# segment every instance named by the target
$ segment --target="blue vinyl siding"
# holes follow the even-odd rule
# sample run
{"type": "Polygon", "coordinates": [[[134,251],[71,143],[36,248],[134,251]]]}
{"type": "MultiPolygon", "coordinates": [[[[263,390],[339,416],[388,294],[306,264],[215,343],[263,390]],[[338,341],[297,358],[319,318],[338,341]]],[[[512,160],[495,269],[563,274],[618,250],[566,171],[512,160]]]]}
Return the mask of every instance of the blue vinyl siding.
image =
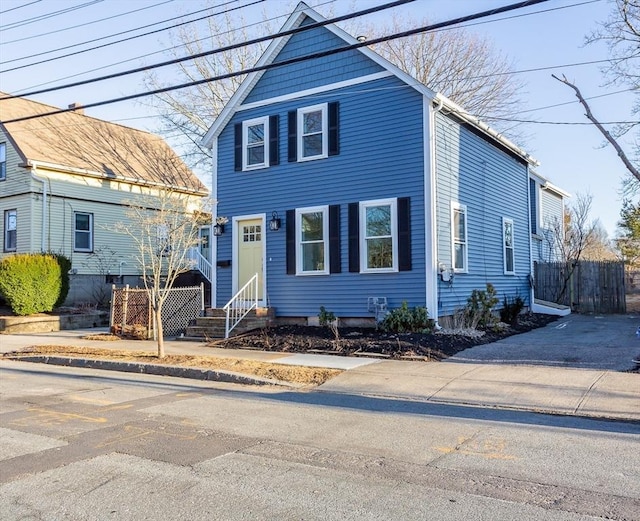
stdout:
{"type": "Polygon", "coordinates": [[[484,139],[445,115],[438,113],[436,119],[437,223],[438,260],[448,267],[452,266],[451,243],[451,200],[467,206],[468,254],[468,273],[456,273],[451,283],[439,281],[439,315],[447,315],[464,306],[473,289],[485,289],[488,281],[496,287],[501,302],[504,295],[511,297],[519,295],[528,302],[530,265],[529,240],[528,174],[526,166],[507,153],[497,148],[484,139]],[[513,220],[515,235],[515,275],[504,275],[502,217],[513,220]]]}
{"type": "MultiPolygon", "coordinates": [[[[249,103],[324,85],[328,83],[335,83],[383,71],[382,67],[368,59],[355,49],[337,54],[272,69],[265,72],[258,83],[243,102],[249,103]]],[[[300,56],[307,55],[322,51],[347,46],[344,41],[331,33],[325,28],[320,27],[292,35],[283,50],[279,53],[275,63],[300,56]]]]}
{"type": "MultiPolygon", "coordinates": [[[[422,113],[422,96],[414,90],[406,88],[396,77],[380,80],[303,99],[294,100],[238,112],[222,132],[218,141],[218,215],[229,217],[249,214],[266,213],[267,221],[275,210],[283,220],[281,231],[266,231],[267,250],[266,257],[268,304],[275,307],[278,316],[316,316],[321,305],[343,317],[371,316],[366,309],[368,296],[387,296],[391,307],[398,307],[404,299],[412,306],[425,304],[424,226],[424,171],[422,113]],[[361,274],[348,272],[348,203],[394,197],[411,197],[412,263],[412,271],[385,274],[361,274]],[[300,277],[286,274],[285,264],[286,246],[286,210],[319,205],[340,205],[341,273],[329,275],[300,277]],[[287,112],[298,108],[333,101],[340,101],[340,154],[323,159],[300,163],[287,161],[287,112]],[[284,159],[279,165],[249,172],[235,172],[233,166],[233,125],[241,120],[276,114],[280,116],[280,157],[284,159]],[[393,103],[389,102],[389,87],[393,93],[393,103]]],[[[218,268],[218,305],[223,305],[231,295],[232,268],[218,268]]],[[[232,259],[232,233],[227,233],[218,239],[218,260],[232,259]]]]}

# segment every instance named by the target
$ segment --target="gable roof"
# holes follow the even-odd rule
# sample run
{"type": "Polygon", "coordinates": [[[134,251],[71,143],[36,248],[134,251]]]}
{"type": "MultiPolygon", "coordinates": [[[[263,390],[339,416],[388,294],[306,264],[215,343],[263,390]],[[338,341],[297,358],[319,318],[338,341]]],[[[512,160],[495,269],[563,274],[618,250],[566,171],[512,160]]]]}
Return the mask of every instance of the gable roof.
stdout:
{"type": "Polygon", "coordinates": [[[125,181],[129,183],[164,187],[204,195],[208,193],[207,188],[173,151],[162,138],[150,133],[87,116],[78,110],[6,124],[2,121],[33,115],[48,113],[59,108],[22,98],[5,98],[8,94],[0,93],[0,124],[25,162],[25,166],[42,165],[52,169],[125,181]]]}
{"type": "MultiPolygon", "coordinates": [[[[443,95],[435,92],[365,45],[355,49],[409,86],[422,94],[440,107],[444,108],[494,141],[498,142],[529,164],[538,165],[537,161],[526,152],[496,131],[467,112],[461,107],[443,95]]],[[[265,70],[249,73],[213,123],[201,141],[204,146],[211,147],[214,139],[218,136],[249,94],[251,90],[263,75],[265,70]]],[[[307,17],[316,22],[325,22],[327,19],[301,1],[296,7],[280,30],[282,32],[300,27],[307,17]]],[[[259,67],[273,63],[282,49],[290,39],[291,35],[273,39],[255,66],[259,67]]],[[[358,45],[358,40],[334,24],[326,24],[325,28],[343,40],[349,45],[358,45]]]]}

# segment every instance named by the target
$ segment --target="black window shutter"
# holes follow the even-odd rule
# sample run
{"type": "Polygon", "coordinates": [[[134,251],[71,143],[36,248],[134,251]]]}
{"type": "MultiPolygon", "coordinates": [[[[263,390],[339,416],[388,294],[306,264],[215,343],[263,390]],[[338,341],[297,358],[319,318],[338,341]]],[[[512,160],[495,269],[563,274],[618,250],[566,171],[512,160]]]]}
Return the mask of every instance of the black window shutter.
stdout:
{"type": "Polygon", "coordinates": [[[273,115],[269,117],[269,162],[270,166],[277,165],[279,164],[279,115],[273,115]]]}
{"type": "Polygon", "coordinates": [[[328,139],[328,153],[330,156],[339,154],[339,106],[339,102],[333,102],[328,104],[328,130],[329,134],[328,139]]]}
{"type": "Polygon", "coordinates": [[[398,239],[398,267],[399,271],[409,271],[412,269],[411,256],[411,240],[410,217],[410,198],[404,197],[397,200],[397,217],[398,239]]]}
{"type": "Polygon", "coordinates": [[[329,205],[329,241],[330,273],[341,273],[340,222],[340,205],[329,205]]]}
{"type": "Polygon", "coordinates": [[[296,275],[296,248],[295,225],[295,210],[286,210],[286,217],[286,273],[289,275],[296,275]]]}
{"type": "Polygon", "coordinates": [[[234,151],[235,155],[234,160],[234,171],[241,171],[243,165],[242,156],[243,152],[242,137],[242,123],[236,123],[234,129],[235,142],[234,145],[234,151]]]}
{"type": "Polygon", "coordinates": [[[297,111],[289,111],[288,114],[288,162],[297,162],[297,111]]]}
{"type": "Polygon", "coordinates": [[[359,202],[348,204],[348,230],[349,252],[348,256],[349,258],[349,272],[359,273],[360,269],[359,235],[359,202]]]}

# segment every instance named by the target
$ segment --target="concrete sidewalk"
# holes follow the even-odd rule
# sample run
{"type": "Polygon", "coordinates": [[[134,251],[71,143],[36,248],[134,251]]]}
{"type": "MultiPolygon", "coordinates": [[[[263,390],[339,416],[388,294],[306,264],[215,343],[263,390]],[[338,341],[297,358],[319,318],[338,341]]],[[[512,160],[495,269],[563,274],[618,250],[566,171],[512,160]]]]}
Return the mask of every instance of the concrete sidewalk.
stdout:
{"type": "MultiPolygon", "coordinates": [[[[640,374],[600,370],[531,365],[475,363],[467,361],[460,363],[431,363],[381,360],[377,359],[305,354],[293,354],[247,350],[232,350],[207,347],[205,343],[189,341],[166,341],[165,346],[167,354],[188,354],[250,359],[284,364],[345,369],[344,373],[318,387],[315,391],[355,395],[365,395],[435,403],[524,410],[556,414],[623,420],[640,421],[640,374]]],[[[63,345],[155,351],[155,341],[124,341],[111,342],[82,340],[82,336],[100,331],[95,330],[69,331],[24,335],[0,335],[0,352],[7,352],[34,345],[63,345]]]]}

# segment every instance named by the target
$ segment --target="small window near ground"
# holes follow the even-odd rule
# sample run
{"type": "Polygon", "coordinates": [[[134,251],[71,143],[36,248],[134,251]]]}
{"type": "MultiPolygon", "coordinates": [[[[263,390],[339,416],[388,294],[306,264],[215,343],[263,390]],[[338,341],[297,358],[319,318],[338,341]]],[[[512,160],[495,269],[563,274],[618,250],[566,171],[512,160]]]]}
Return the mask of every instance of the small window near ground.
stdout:
{"type": "Polygon", "coordinates": [[[514,224],[512,219],[503,218],[503,234],[504,256],[504,273],[512,275],[515,274],[514,238],[514,224]]]}
{"type": "Polygon", "coordinates": [[[310,208],[296,209],[297,247],[298,252],[297,259],[297,275],[316,275],[329,274],[328,221],[328,206],[310,208]]]}
{"type": "Polygon", "coordinates": [[[468,272],[468,252],[467,229],[467,206],[452,201],[451,206],[452,249],[452,260],[454,272],[464,273],[468,272]]]}
{"type": "Polygon", "coordinates": [[[89,252],[93,251],[93,214],[77,212],[74,215],[74,251],[83,252],[89,252]]]}
{"type": "Polygon", "coordinates": [[[397,261],[398,257],[397,252],[397,199],[387,199],[383,200],[360,202],[361,272],[383,272],[398,271],[397,261]]]}
{"type": "Polygon", "coordinates": [[[2,181],[6,179],[6,144],[4,143],[0,143],[0,181],[2,181]]]}
{"type": "Polygon", "coordinates": [[[16,251],[17,247],[17,209],[12,209],[4,212],[4,251],[7,252],[16,251]]]}

